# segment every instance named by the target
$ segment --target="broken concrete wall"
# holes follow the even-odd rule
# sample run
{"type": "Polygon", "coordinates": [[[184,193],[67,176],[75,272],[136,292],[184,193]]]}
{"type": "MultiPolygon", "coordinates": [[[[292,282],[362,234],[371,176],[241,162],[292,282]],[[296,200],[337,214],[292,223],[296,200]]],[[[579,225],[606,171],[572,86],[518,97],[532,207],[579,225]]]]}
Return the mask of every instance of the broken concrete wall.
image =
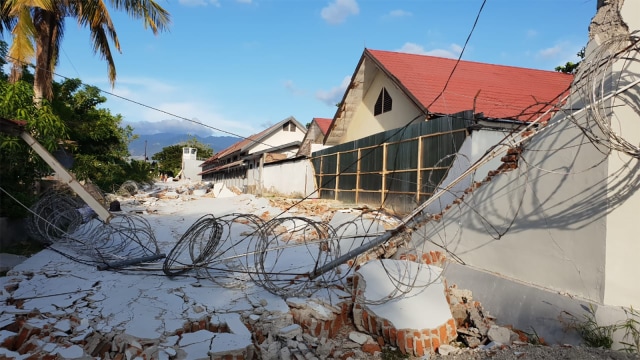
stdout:
{"type": "MultiPolygon", "coordinates": [[[[637,215],[640,204],[640,167],[637,147],[640,142],[640,111],[637,79],[639,74],[637,32],[640,27],[640,2],[603,0],[590,28],[590,41],[565,110],[553,118],[545,129],[525,144],[517,169],[494,177],[456,203],[439,222],[433,221],[414,235],[414,241],[430,249],[447,248],[463,265],[453,264],[444,271],[448,280],[472,291],[501,322],[528,331],[534,331],[551,342],[576,343],[580,341],[575,333],[568,332],[563,316],[569,313],[581,319],[593,315],[600,326],[624,321],[627,316],[619,306],[640,306],[640,288],[634,285],[640,244],[635,240],[637,215]],[[591,306],[596,314],[586,313],[591,306]],[[440,246],[429,245],[430,240],[440,246]]],[[[613,340],[620,341],[621,334],[616,333],[613,340]]]]}
{"type": "MultiPolygon", "coordinates": [[[[640,254],[640,243],[637,239],[638,227],[637,221],[640,202],[640,157],[636,158],[615,151],[609,156],[608,167],[608,175],[613,181],[608,181],[608,211],[606,233],[605,286],[604,303],[625,306],[640,306],[640,291],[633,274],[638,272],[637,261],[637,254],[640,254]]],[[[614,131],[636,147],[640,145],[640,85],[636,84],[608,104],[611,108],[611,124],[614,131]]],[[[618,26],[612,36],[624,36],[624,41],[619,40],[611,46],[614,51],[629,45],[629,33],[640,30],[640,2],[631,0],[623,1],[610,1],[608,7],[619,7],[622,24],[618,26]],[[625,26],[629,31],[625,32],[625,26]]],[[[640,73],[640,58],[638,50],[640,46],[636,41],[635,51],[630,52],[631,58],[621,58],[612,63],[612,87],[618,89],[631,85],[640,73]]],[[[592,34],[595,38],[592,45],[596,50],[600,42],[606,42],[606,34],[592,34]]],[[[615,11],[608,10],[615,22],[615,11]]]]}
{"type": "MultiPolygon", "coordinates": [[[[445,215],[441,222],[431,222],[413,237],[416,242],[427,244],[432,241],[458,256],[466,264],[513,279],[603,304],[640,307],[640,289],[630,285],[637,270],[634,255],[640,253],[640,244],[633,239],[635,225],[632,219],[640,206],[639,160],[617,150],[597,139],[607,137],[593,119],[598,117],[611,122],[613,129],[634,144],[640,143],[640,136],[637,87],[608,102],[591,104],[589,94],[602,85],[609,87],[596,96],[601,99],[615,89],[620,89],[638,76],[637,52],[631,52],[634,58],[615,61],[608,68],[610,75],[600,74],[602,66],[598,66],[595,74],[584,74],[590,57],[583,63],[565,110],[554,117],[546,128],[525,144],[518,169],[495,177],[468,196],[445,215]],[[565,115],[589,105],[600,112],[582,111],[571,117],[565,115]]],[[[604,43],[606,34],[593,36],[586,55],[598,54],[598,60],[608,60],[600,44],[604,43]]],[[[639,3],[622,7],[622,14],[637,14],[639,3]]],[[[603,7],[600,11],[613,11],[603,7]]]]}
{"type": "MultiPolygon", "coordinates": [[[[486,153],[487,149],[503,140],[509,134],[509,130],[481,129],[472,132],[465,139],[456,156],[456,157],[440,187],[440,189],[450,184],[486,153]]],[[[465,178],[456,185],[446,191],[442,190],[437,193],[438,199],[424,210],[431,214],[437,214],[441,212],[456,199],[463,195],[465,190],[471,186],[476,181],[482,181],[487,175],[490,170],[497,169],[501,164],[500,158],[494,158],[476,171],[474,175],[465,178]]]]}

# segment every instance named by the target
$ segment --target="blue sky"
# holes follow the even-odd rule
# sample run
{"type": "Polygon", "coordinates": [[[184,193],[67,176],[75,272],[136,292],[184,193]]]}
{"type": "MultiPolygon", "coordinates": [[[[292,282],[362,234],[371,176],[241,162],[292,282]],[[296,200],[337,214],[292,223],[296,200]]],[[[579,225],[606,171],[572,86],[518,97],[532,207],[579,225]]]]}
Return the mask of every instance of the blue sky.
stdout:
{"type": "MultiPolygon", "coordinates": [[[[251,135],[291,115],[304,124],[314,117],[332,117],[364,48],[416,53],[457,58],[483,1],[481,0],[157,0],[173,15],[170,31],[155,36],[139,22],[112,11],[123,54],[116,54],[117,82],[113,89],[108,82],[106,63],[92,52],[88,32],[73,23],[67,23],[57,74],[78,79],[141,104],[166,111],[162,112],[108,95],[106,106],[133,125],[138,134],[178,131],[202,135],[251,135]],[[222,132],[181,120],[167,113],[194,120],[229,133],[222,132]]],[[[587,43],[589,22],[596,12],[596,0],[487,0],[477,25],[463,56],[466,60],[550,70],[567,61],[577,61],[575,54],[587,43]]]]}

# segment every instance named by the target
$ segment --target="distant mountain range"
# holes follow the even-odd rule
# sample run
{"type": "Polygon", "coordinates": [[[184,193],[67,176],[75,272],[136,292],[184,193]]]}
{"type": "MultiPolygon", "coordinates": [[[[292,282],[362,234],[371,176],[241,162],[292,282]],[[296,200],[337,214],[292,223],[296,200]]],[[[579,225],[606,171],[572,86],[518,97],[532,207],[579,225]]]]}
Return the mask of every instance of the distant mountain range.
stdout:
{"type": "Polygon", "coordinates": [[[169,133],[161,133],[150,135],[141,135],[129,144],[129,150],[133,159],[143,159],[145,154],[145,144],[147,157],[151,160],[151,158],[154,154],[159,152],[165,147],[185,142],[194,137],[201,143],[209,145],[216,153],[224,149],[241,140],[241,138],[226,136],[214,136],[202,137],[197,135],[169,133]]]}

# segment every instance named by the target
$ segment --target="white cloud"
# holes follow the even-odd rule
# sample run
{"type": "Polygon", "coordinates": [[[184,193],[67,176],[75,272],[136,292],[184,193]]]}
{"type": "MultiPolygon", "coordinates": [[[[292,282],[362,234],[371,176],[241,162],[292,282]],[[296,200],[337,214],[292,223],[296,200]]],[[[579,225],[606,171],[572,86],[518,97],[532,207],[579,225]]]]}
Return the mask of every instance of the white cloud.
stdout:
{"type": "Polygon", "coordinates": [[[159,121],[155,122],[148,121],[128,122],[124,123],[133,127],[134,129],[134,133],[138,135],[150,135],[162,133],[172,133],[181,134],[190,133],[197,134],[201,136],[210,136],[214,132],[195,122],[200,122],[196,119],[193,119],[194,122],[185,120],[169,119],[159,121]]]}
{"type": "Polygon", "coordinates": [[[567,62],[571,62],[575,63],[581,60],[577,55],[582,47],[582,45],[573,44],[567,41],[564,41],[559,43],[552,47],[546,48],[541,50],[536,53],[536,58],[543,61],[550,62],[556,65],[563,65],[567,62]]]}
{"type": "Polygon", "coordinates": [[[321,10],[321,16],[324,20],[330,24],[336,24],[343,23],[349,15],[357,15],[359,12],[359,7],[356,0],[334,0],[334,2],[330,4],[321,10]]]}
{"type": "Polygon", "coordinates": [[[526,31],[526,37],[530,39],[536,37],[538,33],[537,32],[536,30],[530,29],[526,31]]]}
{"type": "Polygon", "coordinates": [[[412,16],[412,13],[404,10],[398,9],[390,12],[388,12],[390,13],[386,16],[396,18],[407,17],[412,16]]]}
{"type": "Polygon", "coordinates": [[[304,95],[305,91],[301,89],[297,88],[292,80],[285,80],[283,84],[285,88],[286,89],[291,93],[295,95],[304,95]]]}
{"type": "Polygon", "coordinates": [[[251,4],[252,2],[252,0],[235,0],[239,3],[251,4]]]}
{"type": "Polygon", "coordinates": [[[448,49],[438,49],[426,50],[422,45],[414,44],[416,43],[406,42],[401,48],[395,51],[413,54],[434,56],[450,58],[457,58],[460,54],[462,50],[462,47],[456,44],[451,44],[448,49]]]}
{"type": "Polygon", "coordinates": [[[334,106],[341,101],[348,86],[351,80],[351,76],[346,76],[342,81],[339,86],[334,87],[327,91],[323,90],[318,90],[316,93],[316,98],[320,100],[326,104],[330,106],[334,106]]]}
{"type": "MultiPolygon", "coordinates": [[[[138,134],[150,134],[171,130],[173,126],[177,129],[198,130],[208,133],[213,131],[218,135],[237,135],[246,136],[256,132],[256,127],[242,119],[231,119],[222,114],[218,106],[209,98],[195,96],[198,92],[193,89],[185,89],[184,85],[167,83],[156,79],[120,76],[114,89],[108,92],[117,96],[112,96],[106,93],[107,102],[102,106],[109,109],[114,114],[121,114],[125,123],[133,125],[138,134]],[[184,119],[197,119],[206,126],[196,124],[184,119]]],[[[100,84],[94,82],[95,86],[107,85],[102,77],[100,84]]]]}
{"type": "Polygon", "coordinates": [[[562,52],[565,51],[564,46],[560,44],[555,45],[555,46],[543,49],[539,51],[537,55],[542,58],[545,59],[551,59],[559,57],[562,52]]]}

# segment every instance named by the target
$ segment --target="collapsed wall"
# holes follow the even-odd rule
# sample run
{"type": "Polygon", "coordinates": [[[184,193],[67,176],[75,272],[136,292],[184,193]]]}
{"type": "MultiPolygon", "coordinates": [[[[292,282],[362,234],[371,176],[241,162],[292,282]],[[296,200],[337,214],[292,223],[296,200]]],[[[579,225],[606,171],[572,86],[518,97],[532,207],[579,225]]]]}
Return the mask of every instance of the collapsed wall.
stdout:
{"type": "MultiPolygon", "coordinates": [[[[632,286],[637,268],[635,257],[640,251],[640,243],[635,240],[635,221],[640,204],[640,151],[640,116],[638,76],[640,72],[637,31],[640,27],[640,22],[635,15],[640,12],[640,2],[602,1],[590,29],[590,40],[566,104],[540,131],[523,144],[517,169],[494,177],[460,201],[454,202],[439,221],[432,221],[413,235],[413,243],[426,249],[446,248],[464,266],[454,265],[445,276],[460,285],[491,297],[503,296],[519,309],[535,303],[534,308],[544,301],[549,305],[540,307],[541,314],[529,314],[545,317],[544,328],[569,306],[566,299],[547,300],[557,293],[595,304],[617,306],[640,306],[640,288],[632,286]],[[529,295],[517,289],[523,286],[545,295],[529,295]],[[465,278],[483,279],[481,283],[465,282],[465,278]],[[497,296],[495,282],[504,281],[497,296]],[[484,273],[480,275],[470,275],[470,271],[484,273]]],[[[517,312],[502,314],[495,308],[498,318],[510,317],[523,324],[531,320],[523,319],[517,312]]],[[[484,302],[499,305],[507,300],[484,302]]],[[[477,172],[485,174],[491,169],[486,167],[477,172]]],[[[461,154],[471,159],[474,154],[461,154]]]]}

